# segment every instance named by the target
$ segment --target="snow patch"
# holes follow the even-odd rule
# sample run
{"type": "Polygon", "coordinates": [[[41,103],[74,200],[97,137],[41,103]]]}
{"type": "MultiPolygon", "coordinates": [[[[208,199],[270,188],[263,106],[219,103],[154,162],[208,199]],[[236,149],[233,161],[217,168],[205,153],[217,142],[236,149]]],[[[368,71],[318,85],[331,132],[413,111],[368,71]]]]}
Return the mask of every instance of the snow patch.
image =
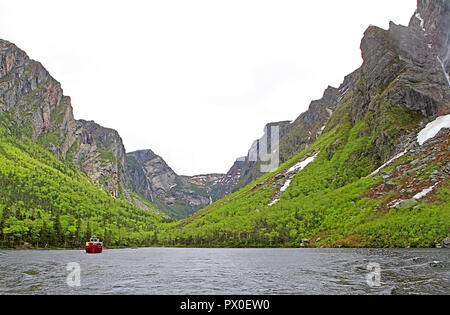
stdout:
{"type": "Polygon", "coordinates": [[[418,20],[419,18],[421,30],[422,29],[425,33],[426,29],[424,27],[425,22],[421,16],[420,13],[417,13],[415,16],[418,20]]]}
{"type": "MultiPolygon", "coordinates": [[[[431,187],[427,188],[423,190],[419,193],[415,195],[412,199],[417,200],[421,199],[428,195],[438,184],[436,184],[431,187]]],[[[398,205],[407,200],[403,200],[399,199],[401,200],[395,200],[388,204],[388,207],[393,208],[397,207],[398,205]]]]}
{"type": "Polygon", "coordinates": [[[449,86],[450,86],[450,79],[449,75],[446,71],[444,63],[440,58],[438,55],[437,58],[438,61],[441,65],[442,70],[449,86]]]}
{"type": "MultiPolygon", "coordinates": [[[[292,180],[298,172],[302,171],[305,167],[314,161],[320,152],[318,152],[313,156],[309,157],[306,159],[298,163],[289,169],[285,172],[285,175],[289,175],[289,178],[285,181],[284,185],[280,188],[278,196],[279,196],[288,189],[292,181],[292,180]]],[[[277,198],[272,201],[268,204],[269,207],[274,205],[281,199],[277,198]]]]}
{"type": "Polygon", "coordinates": [[[398,154],[388,161],[381,166],[376,170],[370,174],[370,176],[373,175],[377,174],[379,172],[384,168],[389,165],[393,162],[407,153],[408,149],[405,149],[404,151],[398,154]]]}
{"type": "Polygon", "coordinates": [[[414,196],[413,199],[419,200],[420,199],[424,197],[430,193],[434,188],[437,184],[436,184],[431,187],[425,189],[419,193],[414,196]]]}
{"type": "Polygon", "coordinates": [[[290,179],[286,181],[283,187],[281,187],[280,192],[283,192],[287,190],[287,189],[290,185],[292,180],[290,179]]]}
{"type": "Polygon", "coordinates": [[[334,111],[328,108],[326,108],[327,111],[330,117],[332,116],[333,112],[334,111]]]}
{"type": "Polygon", "coordinates": [[[304,169],[307,165],[311,163],[315,160],[319,153],[317,153],[313,156],[309,157],[306,159],[298,163],[289,169],[288,168],[287,173],[298,172],[304,169]]]}
{"type": "Polygon", "coordinates": [[[442,128],[450,128],[450,115],[445,115],[447,116],[441,116],[432,122],[428,124],[425,128],[420,131],[417,137],[417,141],[419,145],[423,145],[426,141],[436,136],[442,128]]]}

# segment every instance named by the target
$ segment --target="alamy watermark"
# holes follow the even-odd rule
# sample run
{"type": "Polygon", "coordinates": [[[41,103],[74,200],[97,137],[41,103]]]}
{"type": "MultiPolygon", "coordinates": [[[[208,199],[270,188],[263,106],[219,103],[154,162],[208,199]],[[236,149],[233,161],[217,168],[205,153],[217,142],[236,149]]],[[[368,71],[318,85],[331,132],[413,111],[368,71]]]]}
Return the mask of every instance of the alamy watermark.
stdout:
{"type": "Polygon", "coordinates": [[[368,286],[372,288],[381,286],[381,268],[380,264],[376,263],[369,263],[367,266],[367,270],[370,271],[366,276],[366,282],[368,286]]]}
{"type": "Polygon", "coordinates": [[[66,269],[69,273],[67,276],[66,280],[66,284],[70,287],[80,287],[81,285],[81,269],[80,264],[75,262],[71,262],[66,265],[66,269]]]}
{"type": "Polygon", "coordinates": [[[238,161],[258,162],[259,161],[261,162],[260,169],[262,173],[266,173],[271,172],[275,170],[279,167],[280,163],[279,150],[280,134],[280,130],[279,126],[266,126],[264,135],[261,139],[254,142],[248,153],[247,157],[238,159],[238,161]]]}

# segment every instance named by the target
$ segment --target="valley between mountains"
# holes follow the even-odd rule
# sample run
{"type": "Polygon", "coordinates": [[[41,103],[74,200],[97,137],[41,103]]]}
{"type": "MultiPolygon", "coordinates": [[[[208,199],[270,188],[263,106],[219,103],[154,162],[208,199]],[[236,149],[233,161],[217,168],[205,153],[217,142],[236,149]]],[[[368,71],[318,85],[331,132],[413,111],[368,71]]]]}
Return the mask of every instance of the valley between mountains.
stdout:
{"type": "Polygon", "coordinates": [[[246,157],[237,159],[226,174],[179,175],[159,156],[151,150],[127,152],[118,132],[91,121],[75,119],[70,97],[64,95],[62,87],[39,62],[30,59],[25,52],[12,43],[0,39],[0,247],[51,247],[78,248],[93,234],[104,239],[105,247],[154,246],[229,247],[450,247],[450,0],[420,0],[408,26],[391,23],[388,30],[372,26],[368,27],[361,42],[362,66],[345,77],[340,87],[327,87],[322,98],[311,102],[309,109],[294,120],[268,123],[264,129],[264,136],[254,142],[246,157]],[[269,135],[272,126],[278,126],[280,131],[279,153],[281,165],[269,173],[261,173],[261,161],[253,161],[252,153],[269,135]]]}

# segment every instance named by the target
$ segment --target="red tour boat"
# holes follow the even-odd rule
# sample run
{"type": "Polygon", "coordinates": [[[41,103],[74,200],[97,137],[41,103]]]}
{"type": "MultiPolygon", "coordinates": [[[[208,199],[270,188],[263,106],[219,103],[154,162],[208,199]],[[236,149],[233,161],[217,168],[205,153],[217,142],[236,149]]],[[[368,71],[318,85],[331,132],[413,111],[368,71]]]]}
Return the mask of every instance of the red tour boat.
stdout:
{"type": "Polygon", "coordinates": [[[88,243],[87,241],[85,247],[86,253],[102,253],[103,248],[103,244],[99,239],[95,237],[91,237],[88,243]]]}

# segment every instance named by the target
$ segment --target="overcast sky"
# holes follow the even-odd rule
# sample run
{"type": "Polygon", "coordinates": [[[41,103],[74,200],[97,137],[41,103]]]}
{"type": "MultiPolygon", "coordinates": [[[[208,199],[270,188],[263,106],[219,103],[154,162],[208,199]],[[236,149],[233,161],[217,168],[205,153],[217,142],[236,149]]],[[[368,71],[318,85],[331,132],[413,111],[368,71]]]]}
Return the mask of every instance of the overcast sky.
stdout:
{"type": "Polygon", "coordinates": [[[94,120],[101,125],[119,130],[128,152],[140,149],[151,149],[163,157],[179,175],[189,175],[227,171],[237,157],[244,156],[254,140],[262,136],[265,124],[272,121],[293,120],[307,109],[311,100],[320,98],[328,84],[337,87],[345,76],[360,66],[362,61],[359,46],[364,31],[371,24],[387,29],[390,20],[406,26],[416,7],[416,0],[348,0],[288,1],[278,0],[232,1],[197,0],[123,1],[0,0],[0,38],[11,41],[27,52],[31,58],[41,62],[57,81],[61,82],[65,95],[71,96],[76,119],[94,120]]]}

